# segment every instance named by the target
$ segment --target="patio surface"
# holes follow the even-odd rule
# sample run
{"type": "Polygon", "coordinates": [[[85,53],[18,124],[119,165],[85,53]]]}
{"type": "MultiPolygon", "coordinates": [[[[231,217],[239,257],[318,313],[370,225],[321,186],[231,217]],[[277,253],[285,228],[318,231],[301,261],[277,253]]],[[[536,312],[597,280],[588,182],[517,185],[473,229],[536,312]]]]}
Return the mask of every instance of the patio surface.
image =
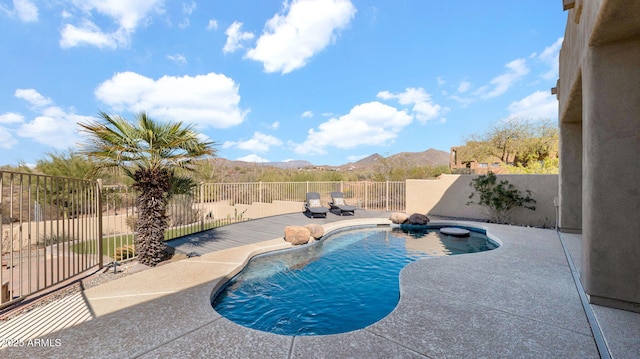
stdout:
{"type": "Polygon", "coordinates": [[[282,336],[242,327],[220,316],[210,306],[211,297],[218,287],[241,269],[251,256],[262,252],[291,247],[281,239],[284,227],[293,224],[319,223],[325,225],[325,232],[356,224],[388,224],[387,213],[356,211],[356,217],[340,217],[330,214],[327,219],[310,219],[299,213],[261,219],[219,228],[209,238],[201,233],[172,242],[179,252],[198,252],[199,256],[156,267],[95,287],[0,324],[0,346],[8,340],[21,340],[24,346],[0,348],[1,358],[134,358],[197,357],[226,358],[503,358],[640,358],[640,314],[589,305],[583,307],[580,290],[573,277],[579,270],[568,263],[562,241],[573,258],[580,257],[580,235],[561,234],[551,230],[471,222],[435,221],[486,228],[489,235],[501,242],[501,248],[488,252],[419,260],[405,267],[400,276],[401,298],[395,310],[382,320],[364,329],[342,334],[322,336],[282,336]],[[62,322],[73,326],[40,334],[38,341],[28,339],[38,335],[23,329],[44,323],[62,322]],[[593,333],[589,319],[596,325],[593,333]]]}

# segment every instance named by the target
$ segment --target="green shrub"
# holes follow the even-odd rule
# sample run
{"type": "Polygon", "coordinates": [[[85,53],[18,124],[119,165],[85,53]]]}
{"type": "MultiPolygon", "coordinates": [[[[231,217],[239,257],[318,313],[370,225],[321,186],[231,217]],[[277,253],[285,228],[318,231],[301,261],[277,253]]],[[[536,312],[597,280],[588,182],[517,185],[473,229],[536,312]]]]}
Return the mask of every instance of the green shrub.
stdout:
{"type": "Polygon", "coordinates": [[[469,197],[470,201],[466,205],[475,204],[484,206],[492,222],[497,223],[507,223],[512,210],[518,207],[534,210],[536,201],[531,197],[531,191],[526,190],[526,196],[523,196],[522,192],[516,189],[514,185],[505,180],[498,182],[495,174],[490,172],[486,175],[482,175],[474,178],[470,184],[479,195],[479,202],[472,201],[476,192],[472,192],[469,197]]]}

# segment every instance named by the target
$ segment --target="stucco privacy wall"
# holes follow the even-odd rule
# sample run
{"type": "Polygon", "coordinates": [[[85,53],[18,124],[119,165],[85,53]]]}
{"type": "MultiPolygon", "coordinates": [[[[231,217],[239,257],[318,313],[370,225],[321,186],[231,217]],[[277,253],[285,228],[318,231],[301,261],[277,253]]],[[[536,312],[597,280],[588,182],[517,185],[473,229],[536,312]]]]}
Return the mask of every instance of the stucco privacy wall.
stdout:
{"type": "Polygon", "coordinates": [[[638,184],[640,169],[637,158],[640,148],[640,0],[564,0],[568,14],[563,46],[560,53],[560,78],[558,82],[559,115],[561,146],[560,171],[560,229],[570,231],[581,225],[583,245],[581,280],[591,303],[640,312],[640,190],[638,184]],[[581,221],[576,221],[575,213],[581,213],[581,221]],[[580,162],[581,172],[576,168],[580,162]]]}
{"type": "MultiPolygon", "coordinates": [[[[424,213],[435,215],[483,219],[489,218],[483,206],[465,204],[469,201],[469,196],[474,190],[470,185],[473,178],[478,175],[441,175],[437,180],[406,180],[406,187],[407,198],[406,203],[407,213],[424,213]]],[[[543,227],[556,227],[556,209],[554,205],[554,198],[558,196],[558,175],[497,175],[499,181],[506,180],[521,191],[530,190],[537,203],[535,211],[520,208],[513,211],[511,218],[511,223],[516,224],[543,227]]]]}

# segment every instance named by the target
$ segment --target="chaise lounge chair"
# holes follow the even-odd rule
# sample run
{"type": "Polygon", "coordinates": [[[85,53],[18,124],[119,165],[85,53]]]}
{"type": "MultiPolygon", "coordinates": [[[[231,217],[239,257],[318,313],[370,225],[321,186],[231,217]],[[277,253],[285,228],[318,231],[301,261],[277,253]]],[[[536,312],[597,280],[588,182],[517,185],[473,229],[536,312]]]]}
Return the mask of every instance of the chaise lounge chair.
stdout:
{"type": "Polygon", "coordinates": [[[308,192],[306,195],[305,212],[310,214],[311,217],[321,216],[326,218],[327,214],[329,210],[328,208],[322,206],[320,202],[320,197],[319,193],[315,192],[308,192]]]}
{"type": "Polygon", "coordinates": [[[331,192],[331,196],[332,200],[329,204],[332,210],[338,210],[340,215],[348,214],[355,215],[356,206],[347,205],[345,202],[344,197],[342,192],[331,192]]]}

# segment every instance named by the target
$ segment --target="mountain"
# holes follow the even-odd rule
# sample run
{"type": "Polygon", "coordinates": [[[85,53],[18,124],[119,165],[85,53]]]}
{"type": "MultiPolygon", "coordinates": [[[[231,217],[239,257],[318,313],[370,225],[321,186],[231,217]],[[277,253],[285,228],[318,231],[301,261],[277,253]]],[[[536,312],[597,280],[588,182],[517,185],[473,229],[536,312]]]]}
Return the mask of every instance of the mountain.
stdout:
{"type": "Polygon", "coordinates": [[[386,157],[386,158],[376,153],[353,163],[349,163],[339,167],[343,169],[365,169],[374,167],[380,165],[402,166],[411,167],[448,165],[450,160],[450,156],[449,152],[433,149],[432,148],[422,152],[403,152],[386,157]]]}
{"type": "Polygon", "coordinates": [[[295,169],[300,168],[313,167],[313,164],[311,162],[304,160],[291,160],[293,161],[279,162],[267,162],[263,163],[263,165],[287,169],[295,169]]]}
{"type": "Polygon", "coordinates": [[[385,158],[377,153],[373,154],[356,162],[352,165],[365,166],[379,163],[380,161],[384,159],[385,158]]]}
{"type": "Polygon", "coordinates": [[[427,166],[448,165],[450,161],[450,156],[449,152],[442,151],[433,149],[429,149],[422,152],[402,152],[395,155],[388,157],[393,161],[398,161],[403,162],[410,166],[427,166]]]}
{"type": "Polygon", "coordinates": [[[295,160],[283,162],[265,162],[259,163],[229,160],[222,158],[216,158],[215,161],[220,165],[227,167],[239,167],[243,168],[250,167],[272,167],[289,169],[320,167],[328,169],[339,169],[344,170],[363,169],[367,169],[375,167],[381,164],[412,167],[423,166],[428,166],[449,165],[449,152],[433,149],[429,149],[422,152],[403,152],[386,157],[386,158],[377,153],[371,155],[358,161],[338,166],[319,165],[315,165],[308,161],[304,160],[295,160]]]}
{"type": "Polygon", "coordinates": [[[249,162],[234,160],[230,160],[218,157],[213,160],[218,166],[231,167],[239,167],[243,168],[252,167],[273,167],[287,169],[293,169],[311,167],[315,166],[311,162],[304,160],[296,160],[281,162],[249,162]]]}

